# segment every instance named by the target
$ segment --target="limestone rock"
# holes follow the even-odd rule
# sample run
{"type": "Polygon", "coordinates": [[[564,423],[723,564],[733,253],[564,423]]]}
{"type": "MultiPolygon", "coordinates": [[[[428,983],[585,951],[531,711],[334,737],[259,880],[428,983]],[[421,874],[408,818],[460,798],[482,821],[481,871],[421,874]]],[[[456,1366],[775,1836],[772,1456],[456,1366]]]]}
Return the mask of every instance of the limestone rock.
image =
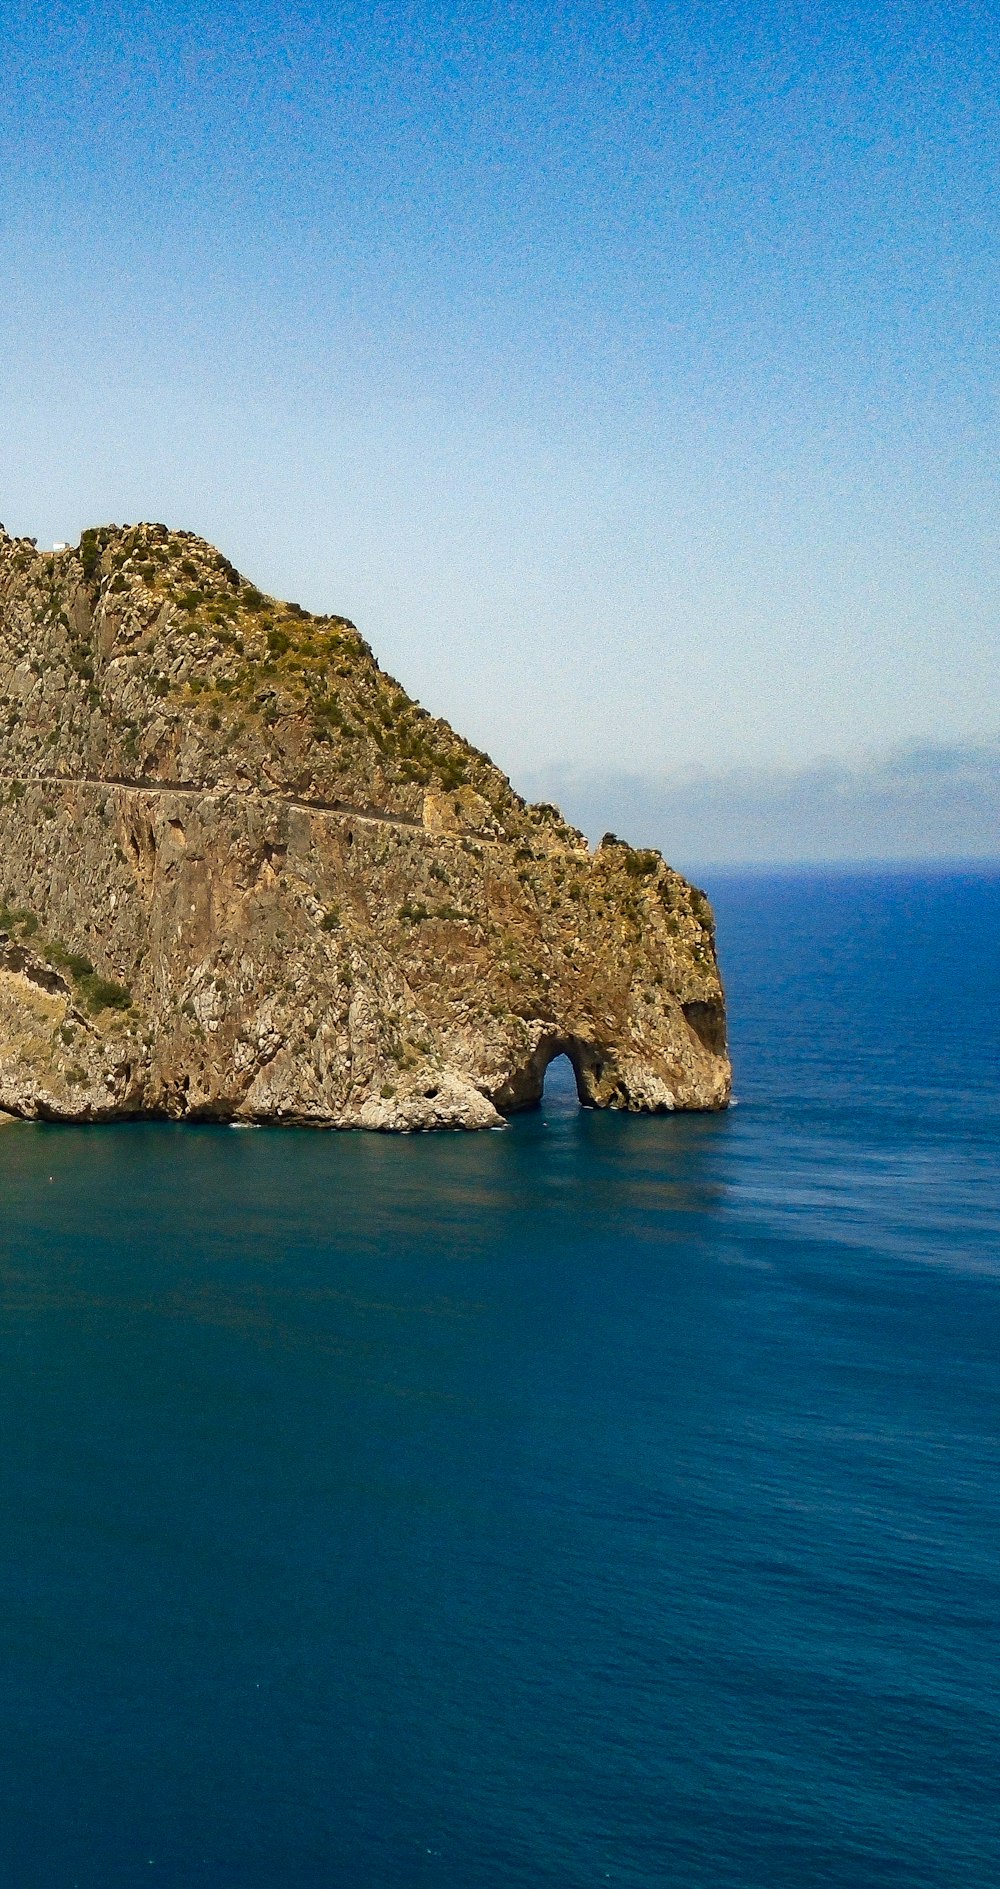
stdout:
{"type": "Polygon", "coordinates": [[[102,1120],[138,1115],[379,1128],[486,1127],[538,1100],[549,1060],[567,1052],[582,1099],[595,1106],[647,1111],[722,1108],[731,1092],[723,1003],[709,902],[651,851],[637,851],[609,835],[595,852],[553,807],[526,805],[496,767],[385,676],[353,624],[265,597],[213,548],[190,534],[150,524],[85,533],[78,547],[51,554],[0,533],[0,1112],[55,1119],[102,1120]]]}

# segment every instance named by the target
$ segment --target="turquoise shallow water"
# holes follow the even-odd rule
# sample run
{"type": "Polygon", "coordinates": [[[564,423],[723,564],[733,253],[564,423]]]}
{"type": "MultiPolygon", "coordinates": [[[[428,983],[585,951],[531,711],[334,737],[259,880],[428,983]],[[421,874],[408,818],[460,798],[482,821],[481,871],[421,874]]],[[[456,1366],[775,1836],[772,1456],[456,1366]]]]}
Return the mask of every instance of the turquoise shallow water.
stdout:
{"type": "Polygon", "coordinates": [[[0,1881],[14,1889],[474,1886],[677,1885],[687,1889],[993,1889],[1000,1880],[1000,1552],[1000,878],[957,874],[725,880],[713,886],[730,994],[739,1105],[728,1117],[633,1120],[582,1112],[557,1075],[541,1112],[487,1136],[402,1139],[150,1126],[0,1129],[0,1460],[3,1500],[0,1881]]]}

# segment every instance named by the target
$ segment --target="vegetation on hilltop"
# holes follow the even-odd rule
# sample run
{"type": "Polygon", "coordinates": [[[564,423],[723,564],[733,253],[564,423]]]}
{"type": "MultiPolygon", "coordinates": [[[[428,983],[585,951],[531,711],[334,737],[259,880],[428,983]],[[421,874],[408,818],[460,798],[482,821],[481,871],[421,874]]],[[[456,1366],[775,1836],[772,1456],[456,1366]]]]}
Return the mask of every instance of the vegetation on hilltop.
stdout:
{"type": "Polygon", "coordinates": [[[487,757],[409,697],[395,680],[383,672],[355,626],[341,615],[320,615],[265,595],[214,548],[192,534],[156,524],[88,529],[76,549],[45,557],[26,541],[8,541],[11,572],[31,577],[32,607],[26,636],[61,633],[64,661],[90,712],[100,710],[125,768],[143,760],[142,709],[166,731],[194,733],[206,755],[293,775],[288,784],[341,795],[350,787],[416,815],[425,791],[464,796],[450,811],[463,824],[572,831],[553,808],[529,809],[487,757]]]}

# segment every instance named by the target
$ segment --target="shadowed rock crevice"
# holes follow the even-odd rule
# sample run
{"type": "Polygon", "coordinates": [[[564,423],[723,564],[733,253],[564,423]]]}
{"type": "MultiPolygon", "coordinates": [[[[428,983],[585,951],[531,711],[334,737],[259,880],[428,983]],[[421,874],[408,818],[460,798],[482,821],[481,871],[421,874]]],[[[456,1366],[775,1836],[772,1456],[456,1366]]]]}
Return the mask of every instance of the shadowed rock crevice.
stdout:
{"type": "Polygon", "coordinates": [[[595,852],[553,807],[525,804],[502,773],[384,674],[353,625],[268,598],[203,541],[156,525],[86,532],[78,549],[42,556],[29,541],[0,537],[0,1109],[52,1119],[103,1120],[128,1115],[399,1129],[490,1126],[540,1099],[548,1063],[568,1054],[581,1100],[598,1107],[651,1111],[724,1107],[730,1092],[723,1003],[709,902],[651,851],[637,851],[609,835],[595,852]]]}
{"type": "Polygon", "coordinates": [[[684,1017],[700,1043],[712,1054],[722,1056],[726,1055],[727,1041],[725,1007],[720,994],[718,998],[690,1000],[681,1006],[684,1017]]]}

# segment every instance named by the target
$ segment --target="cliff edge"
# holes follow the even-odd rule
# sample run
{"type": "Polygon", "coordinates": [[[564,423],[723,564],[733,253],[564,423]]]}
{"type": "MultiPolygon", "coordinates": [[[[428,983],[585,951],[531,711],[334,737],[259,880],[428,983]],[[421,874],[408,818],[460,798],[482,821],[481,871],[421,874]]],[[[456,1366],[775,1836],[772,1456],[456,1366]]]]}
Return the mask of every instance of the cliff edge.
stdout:
{"type": "Polygon", "coordinates": [[[38,1118],[95,1121],[138,1115],[391,1129],[489,1126],[540,1097],[546,1064],[563,1051],[572,1059],[581,1099],[596,1106],[644,1111],[723,1108],[730,1095],[724,1009],[709,902],[651,851],[637,851],[608,835],[595,853],[553,807],[526,805],[497,768],[384,674],[353,624],[266,597],[204,540],[148,523],[85,532],[78,547],[49,554],[0,532],[0,1112],[38,1118]]]}

